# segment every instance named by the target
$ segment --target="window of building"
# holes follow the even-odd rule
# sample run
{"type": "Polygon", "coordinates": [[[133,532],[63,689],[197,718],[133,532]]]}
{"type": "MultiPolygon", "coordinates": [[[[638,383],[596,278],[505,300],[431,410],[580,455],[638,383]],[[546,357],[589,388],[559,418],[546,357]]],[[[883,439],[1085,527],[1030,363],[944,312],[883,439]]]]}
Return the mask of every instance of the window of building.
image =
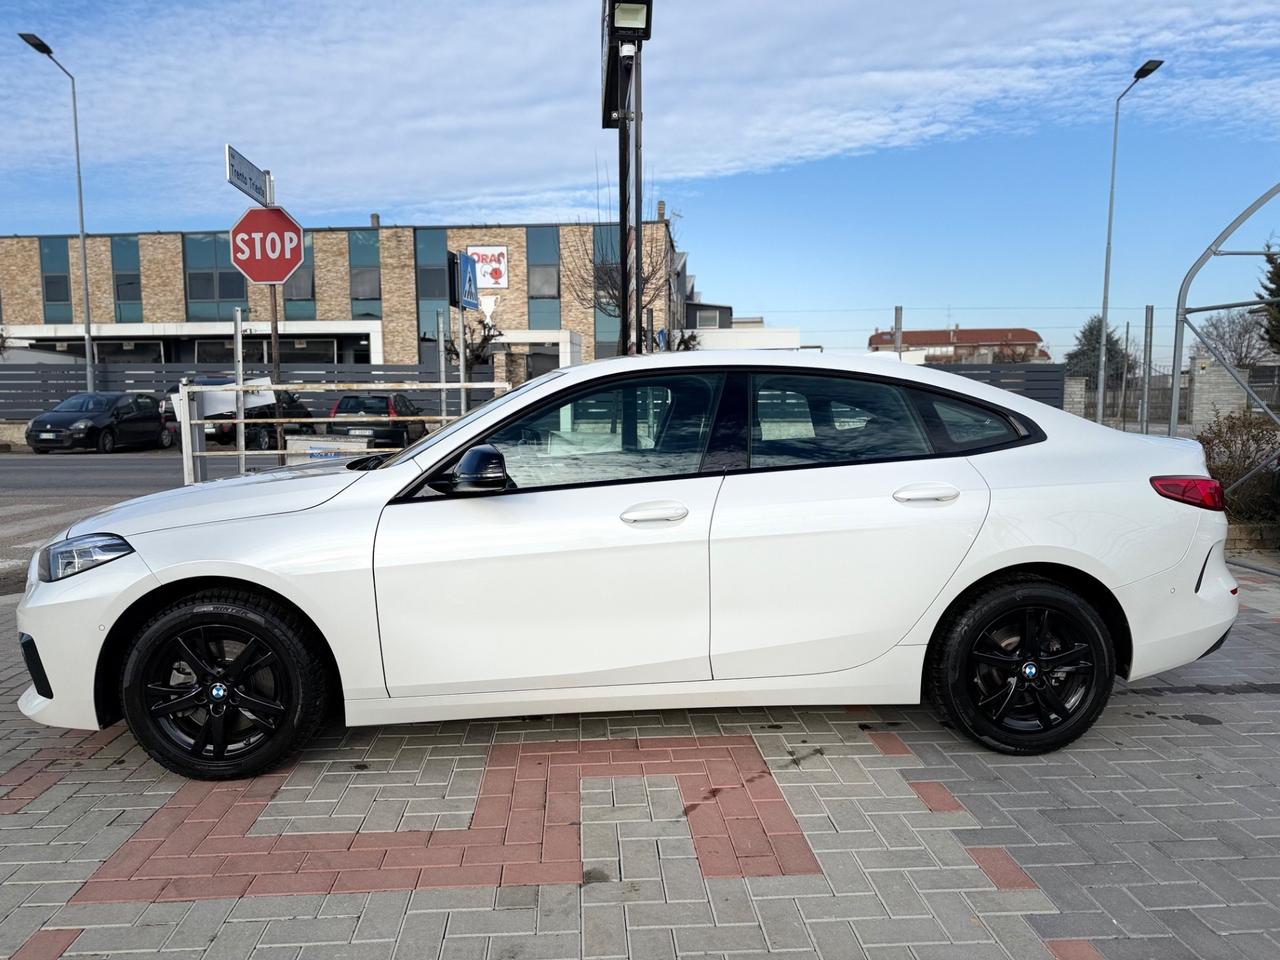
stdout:
{"type": "Polygon", "coordinates": [[[560,232],[558,226],[526,227],[529,329],[559,330],[561,324],[560,297],[560,232]]]}
{"type": "Polygon", "coordinates": [[[246,278],[232,265],[228,233],[184,234],[183,243],[186,278],[188,319],[192,321],[233,320],[236,306],[248,310],[246,278]]]}
{"type": "Polygon", "coordinates": [[[932,452],[924,428],[902,389],[892,385],[844,377],[777,374],[752,375],[752,402],[750,462],[752,469],[850,463],[922,456],[932,452]]]}
{"type": "Polygon", "coordinates": [[[596,385],[570,398],[546,404],[499,430],[487,440],[503,453],[509,475],[518,489],[554,487],[592,481],[638,481],[699,473],[711,430],[721,374],[638,377],[603,387],[596,385]]]}
{"type": "Polygon", "coordinates": [[[142,306],[138,241],[137,236],[116,236],[111,238],[111,253],[115,310],[115,323],[142,322],[142,306]]]}
{"type": "MultiPolygon", "coordinates": [[[[612,305],[609,310],[596,306],[594,313],[594,356],[598,359],[618,355],[618,345],[621,327],[620,318],[614,313],[612,305]]],[[[619,260],[619,227],[615,224],[598,224],[593,227],[593,251],[596,265],[607,265],[616,271],[619,260]]]]}
{"type": "Polygon", "coordinates": [[[718,309],[697,309],[695,315],[696,325],[697,329],[715,329],[719,327],[720,313],[718,309]]]}
{"type": "Polygon", "coordinates": [[[45,237],[39,239],[39,247],[42,278],[44,322],[48,324],[69,323],[73,321],[70,293],[69,258],[67,237],[45,237]]]}
{"type": "Polygon", "coordinates": [[[353,319],[376,319],[382,316],[379,231],[375,229],[348,231],[350,279],[350,293],[353,319]]]}
{"type": "Polygon", "coordinates": [[[286,320],[316,320],[316,310],[314,284],[314,265],[312,235],[310,231],[305,231],[303,237],[304,261],[283,286],[284,306],[284,316],[286,320]]]}
{"type": "MultiPolygon", "coordinates": [[[[433,342],[438,340],[440,335],[438,323],[443,326],[445,341],[451,337],[447,232],[442,229],[417,229],[415,233],[415,260],[417,287],[418,321],[420,340],[433,342]]],[[[428,358],[421,356],[422,362],[426,362],[428,358]]]]}

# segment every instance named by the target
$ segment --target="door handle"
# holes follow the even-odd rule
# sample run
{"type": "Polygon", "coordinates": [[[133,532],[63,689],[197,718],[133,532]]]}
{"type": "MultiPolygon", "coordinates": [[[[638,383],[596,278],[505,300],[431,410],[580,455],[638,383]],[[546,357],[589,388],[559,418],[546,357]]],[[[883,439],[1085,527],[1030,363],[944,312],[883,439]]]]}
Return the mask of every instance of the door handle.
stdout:
{"type": "Polygon", "coordinates": [[[893,498],[900,503],[918,502],[950,502],[956,500],[960,493],[959,489],[949,484],[934,482],[925,482],[908,485],[899,489],[893,493],[893,498]]]}
{"type": "Polygon", "coordinates": [[[651,501],[633,505],[622,512],[619,518],[624,522],[630,524],[657,522],[677,522],[688,516],[689,510],[684,504],[674,501],[651,501]]]}

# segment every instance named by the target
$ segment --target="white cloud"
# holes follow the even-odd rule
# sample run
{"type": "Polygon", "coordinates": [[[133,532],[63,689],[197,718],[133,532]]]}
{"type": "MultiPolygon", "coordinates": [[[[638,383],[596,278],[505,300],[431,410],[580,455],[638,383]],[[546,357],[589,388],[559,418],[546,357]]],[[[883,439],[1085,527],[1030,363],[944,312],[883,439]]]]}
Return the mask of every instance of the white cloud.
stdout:
{"type": "MultiPolygon", "coordinates": [[[[614,135],[599,128],[598,6],[591,0],[538,3],[491,0],[487,4],[278,2],[225,1],[193,4],[141,2],[75,7],[33,3],[4,18],[2,37],[20,29],[40,32],[79,78],[83,147],[94,218],[118,227],[154,228],[182,218],[225,216],[240,203],[222,179],[221,150],[225,140],[276,171],[282,200],[311,223],[352,222],[354,215],[378,209],[386,221],[447,222],[595,216],[597,180],[617,162],[614,135]]],[[[646,167],[660,184],[766,169],[822,158],[1049,123],[1098,123],[1138,62],[1157,55],[1170,63],[1135,94],[1133,108],[1168,125],[1205,121],[1261,139],[1280,131],[1279,27],[1271,4],[1240,2],[1181,4],[1134,0],[1123,7],[1100,0],[921,2],[660,0],[645,57],[646,167]]],[[[65,80],[15,39],[0,53],[0,232],[8,232],[6,210],[22,223],[36,222],[70,157],[65,80]]]]}

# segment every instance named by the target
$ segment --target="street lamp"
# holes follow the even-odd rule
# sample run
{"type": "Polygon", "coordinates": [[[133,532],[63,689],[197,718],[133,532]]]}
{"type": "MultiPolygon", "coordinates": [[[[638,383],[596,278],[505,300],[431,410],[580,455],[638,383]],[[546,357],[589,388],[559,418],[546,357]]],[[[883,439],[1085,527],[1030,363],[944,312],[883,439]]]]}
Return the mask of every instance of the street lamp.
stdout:
{"type": "Polygon", "coordinates": [[[1136,70],[1130,83],[1116,99],[1114,116],[1109,199],[1104,274],[1104,282],[1099,339],[1099,355],[1097,369],[1096,410],[1095,419],[1100,425],[1103,421],[1107,338],[1108,330],[1109,294],[1116,175],[1120,108],[1121,100],[1138,82],[1154,73],[1163,64],[1163,60],[1149,59],[1136,70]]]}
{"type": "Polygon", "coordinates": [[[86,390],[93,393],[95,385],[89,296],[88,271],[79,139],[78,132],[78,114],[75,77],[54,58],[52,50],[41,38],[31,33],[19,33],[19,37],[38,53],[48,57],[70,80],[71,86],[76,167],[76,183],[79,218],[79,234],[83,291],[85,359],[86,365],[86,390]]]}
{"type": "Polygon", "coordinates": [[[603,0],[602,33],[602,127],[618,129],[619,165],[619,251],[620,286],[619,321],[625,331],[631,312],[630,290],[635,287],[634,315],[636,353],[644,353],[645,339],[643,319],[643,163],[641,53],[643,42],[651,37],[652,0],[603,0]],[[628,251],[632,210],[636,210],[634,243],[628,251]],[[635,175],[632,187],[632,170],[635,175]]]}

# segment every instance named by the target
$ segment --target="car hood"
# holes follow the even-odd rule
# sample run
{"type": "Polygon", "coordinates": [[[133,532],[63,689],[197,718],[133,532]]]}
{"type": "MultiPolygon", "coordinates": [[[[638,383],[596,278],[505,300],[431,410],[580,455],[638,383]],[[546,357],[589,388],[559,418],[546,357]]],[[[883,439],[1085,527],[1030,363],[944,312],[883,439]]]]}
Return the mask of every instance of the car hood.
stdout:
{"type": "Polygon", "coordinates": [[[229,520],[251,518],[306,510],[324,503],[361,478],[363,473],[346,469],[347,459],[275,469],[245,476],[211,481],[173,489],[123,502],[73,525],[68,532],[68,537],[94,533],[113,533],[124,537],[145,532],[229,520]]]}
{"type": "Polygon", "coordinates": [[[51,411],[37,415],[32,421],[32,429],[40,430],[47,426],[61,428],[68,427],[78,421],[88,419],[98,426],[107,417],[103,412],[97,412],[51,411]]]}

